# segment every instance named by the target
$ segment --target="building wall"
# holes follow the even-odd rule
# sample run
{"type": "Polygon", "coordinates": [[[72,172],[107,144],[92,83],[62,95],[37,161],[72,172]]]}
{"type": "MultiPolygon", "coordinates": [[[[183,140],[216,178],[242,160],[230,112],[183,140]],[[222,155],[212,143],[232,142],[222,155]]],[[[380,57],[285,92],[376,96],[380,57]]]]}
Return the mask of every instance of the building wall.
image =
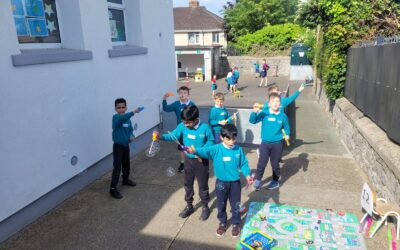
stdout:
{"type": "Polygon", "coordinates": [[[137,124],[136,136],[140,136],[159,122],[159,105],[165,92],[174,90],[175,75],[172,2],[153,0],[126,0],[126,9],[137,14],[127,18],[128,44],[144,46],[149,50],[146,54],[112,58],[108,57],[108,50],[112,48],[106,1],[68,0],[57,0],[62,38],[62,48],[82,49],[91,51],[94,57],[90,60],[43,64],[16,67],[12,65],[11,55],[21,54],[11,10],[11,1],[0,1],[0,104],[0,149],[0,198],[2,205],[0,211],[0,222],[80,173],[112,152],[111,118],[114,113],[114,99],[120,97],[126,98],[129,111],[141,105],[145,107],[144,112],[134,116],[132,122],[137,124]],[[71,159],[75,155],[79,160],[75,166],[71,166],[71,159]]]}
{"type": "MultiPolygon", "coordinates": [[[[199,44],[197,45],[204,46],[210,46],[218,44],[224,46],[222,47],[227,47],[227,42],[226,37],[224,32],[219,32],[219,43],[213,43],[212,40],[212,33],[214,32],[205,32],[199,31],[199,44]]],[[[175,32],[174,36],[175,38],[175,46],[187,46],[189,45],[188,40],[188,33],[181,33],[175,32]]]]}

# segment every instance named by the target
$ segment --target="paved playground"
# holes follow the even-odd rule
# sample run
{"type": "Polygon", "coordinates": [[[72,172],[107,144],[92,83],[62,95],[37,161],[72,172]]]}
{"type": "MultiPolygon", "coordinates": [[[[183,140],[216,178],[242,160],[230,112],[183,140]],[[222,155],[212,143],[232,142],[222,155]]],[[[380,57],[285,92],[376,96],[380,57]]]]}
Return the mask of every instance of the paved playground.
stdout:
{"type": "MultiPolygon", "coordinates": [[[[212,200],[210,204],[213,210],[209,219],[202,223],[199,218],[202,209],[197,209],[195,213],[186,219],[179,218],[178,214],[185,205],[182,174],[170,172],[171,167],[175,169],[178,164],[178,153],[174,144],[163,142],[159,153],[153,158],[147,158],[142,152],[132,159],[133,179],[139,184],[133,188],[122,187],[123,199],[118,201],[110,197],[108,193],[110,173],[99,179],[0,245],[0,249],[170,249],[234,249],[238,239],[233,239],[230,235],[231,227],[223,237],[217,238],[215,233],[218,223],[216,216],[214,185],[216,179],[212,176],[209,181],[212,200]]],[[[331,209],[335,211],[353,213],[360,218],[362,214],[360,207],[360,194],[365,177],[338,137],[332,124],[328,121],[328,117],[315,101],[311,92],[312,88],[308,86],[296,102],[296,125],[297,137],[291,147],[287,148],[283,157],[281,187],[272,191],[263,188],[259,191],[243,192],[242,197],[243,204],[248,206],[250,201],[277,203],[314,209],[331,209]]],[[[227,94],[225,104],[229,107],[251,107],[254,102],[264,102],[266,97],[266,88],[257,88],[259,79],[249,76],[240,78],[241,99],[236,99],[227,94]]],[[[211,83],[195,83],[191,82],[191,99],[200,106],[212,106],[211,83]]],[[[373,239],[366,240],[367,249],[386,249],[386,230],[384,226],[373,239]]],[[[298,88],[300,82],[291,82],[285,77],[269,78],[270,84],[274,82],[285,89],[289,83],[291,90],[298,88]]],[[[256,168],[257,156],[255,147],[246,147],[245,151],[252,169],[256,168]]],[[[268,166],[262,183],[270,181],[271,170],[268,166]]],[[[225,86],[223,80],[219,80],[220,87],[225,86]]],[[[195,201],[199,201],[196,187],[195,201]]],[[[180,82],[178,86],[185,84],[180,82]]]]}

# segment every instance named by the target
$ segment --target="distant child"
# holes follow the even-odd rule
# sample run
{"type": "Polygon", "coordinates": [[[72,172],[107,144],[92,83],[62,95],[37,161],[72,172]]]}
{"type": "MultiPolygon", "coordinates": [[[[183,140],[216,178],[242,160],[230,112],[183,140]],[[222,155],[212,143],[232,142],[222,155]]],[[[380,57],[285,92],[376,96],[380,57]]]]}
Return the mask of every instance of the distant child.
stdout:
{"type": "Polygon", "coordinates": [[[259,64],[257,61],[254,65],[255,69],[255,76],[256,78],[259,77],[260,73],[259,68],[259,64]]]}
{"type": "MultiPolygon", "coordinates": [[[[280,92],[278,86],[272,86],[268,88],[268,95],[270,95],[272,93],[276,93],[281,96],[281,105],[282,111],[294,101],[297,99],[300,94],[304,89],[304,84],[301,84],[298,90],[294,92],[291,96],[287,97],[282,97],[283,92],[280,92]]],[[[266,101],[263,108],[265,110],[269,109],[269,103],[270,102],[266,101]]]]}
{"type": "MultiPolygon", "coordinates": [[[[199,158],[195,155],[187,152],[184,159],[185,161],[184,168],[184,183],[186,207],[183,209],[179,215],[181,218],[185,218],[191,215],[194,211],[193,202],[194,190],[193,186],[195,178],[197,179],[199,190],[199,194],[203,208],[200,218],[202,221],[207,220],[210,214],[210,210],[208,206],[209,200],[210,200],[208,183],[209,177],[209,162],[207,159],[199,158]]],[[[171,132],[171,134],[163,134],[160,139],[167,141],[172,141],[176,138],[183,138],[183,145],[186,147],[206,147],[214,144],[214,138],[208,125],[200,121],[199,116],[199,111],[197,107],[193,105],[189,105],[184,108],[181,114],[182,123],[179,124],[176,129],[171,132]]],[[[183,150],[187,150],[185,147],[183,150]]]]}
{"type": "Polygon", "coordinates": [[[238,68],[239,67],[235,67],[233,71],[233,75],[235,84],[238,84],[238,82],[240,75],[238,68]]]}
{"type": "Polygon", "coordinates": [[[236,81],[233,69],[231,73],[230,71],[231,75],[231,76],[232,77],[228,78],[229,90],[230,93],[234,93],[236,90],[236,81]]]}
{"type": "Polygon", "coordinates": [[[227,87],[228,91],[231,91],[231,85],[234,83],[233,74],[231,71],[227,74],[226,81],[227,83],[227,87]]]}
{"type": "Polygon", "coordinates": [[[260,110],[260,107],[256,105],[253,107],[253,111],[250,116],[249,122],[254,124],[262,122],[261,131],[262,142],[259,148],[259,158],[257,166],[257,171],[254,184],[255,190],[260,190],[261,182],[267,163],[270,158],[271,162],[273,173],[273,180],[267,184],[267,188],[271,190],[279,187],[280,171],[279,161],[282,154],[283,146],[283,139],[287,139],[288,141],[290,134],[290,128],[288,118],[280,108],[281,106],[281,99],[279,94],[275,93],[271,93],[269,97],[269,109],[260,110]],[[287,133],[285,138],[283,134],[282,129],[287,133]]]}
{"type": "Polygon", "coordinates": [[[219,92],[215,94],[214,98],[215,106],[210,110],[209,117],[209,123],[211,126],[215,140],[216,143],[221,143],[220,134],[220,133],[222,126],[232,122],[233,117],[230,117],[228,110],[223,106],[224,100],[224,95],[219,92]]]}
{"type": "MultiPolygon", "coordinates": [[[[185,86],[183,86],[179,88],[177,92],[179,97],[179,100],[174,102],[173,103],[168,105],[166,100],[171,94],[169,93],[165,94],[164,97],[162,104],[163,108],[163,111],[168,112],[175,112],[177,124],[178,126],[181,122],[181,113],[184,108],[189,105],[196,105],[190,100],[189,99],[189,88],[185,86]]],[[[184,161],[185,155],[183,151],[178,147],[178,149],[180,152],[180,163],[178,167],[178,172],[182,173],[184,169],[184,161]]],[[[182,139],[178,138],[180,141],[182,144],[182,139]]]]}
{"type": "Polygon", "coordinates": [[[113,169],[111,182],[110,189],[110,195],[115,198],[118,199],[124,198],[117,189],[118,184],[122,165],[122,185],[131,186],[136,186],[136,183],[129,179],[130,171],[130,156],[129,143],[134,140],[133,133],[133,128],[130,119],[135,115],[133,114],[138,113],[142,110],[138,108],[126,114],[127,109],[127,105],[126,100],[122,98],[115,99],[115,111],[118,113],[113,115],[112,120],[112,125],[113,133],[112,131],[113,149],[113,169]]]}
{"type": "Polygon", "coordinates": [[[215,92],[217,89],[218,88],[217,85],[216,80],[217,82],[217,77],[218,76],[214,75],[212,81],[212,94],[213,98],[215,96],[215,92]]]}
{"type": "Polygon", "coordinates": [[[261,88],[264,81],[264,86],[267,87],[268,85],[267,72],[269,69],[270,68],[268,64],[267,64],[265,59],[263,59],[263,62],[261,72],[261,80],[259,86],[259,88],[260,86],[261,88]]]}
{"type": "Polygon", "coordinates": [[[213,159],[214,173],[216,177],[215,192],[216,192],[219,226],[216,231],[217,236],[221,236],[227,231],[227,216],[226,209],[228,198],[230,203],[232,215],[231,222],[232,226],[232,237],[238,237],[240,234],[240,226],[241,222],[240,211],[241,189],[240,176],[241,171],[246,178],[248,184],[252,184],[252,179],[250,176],[250,169],[248,165],[248,161],[241,147],[235,145],[237,134],[237,128],[232,124],[227,124],[222,127],[220,136],[223,143],[207,147],[198,147],[192,148],[189,150],[202,158],[213,159]]]}

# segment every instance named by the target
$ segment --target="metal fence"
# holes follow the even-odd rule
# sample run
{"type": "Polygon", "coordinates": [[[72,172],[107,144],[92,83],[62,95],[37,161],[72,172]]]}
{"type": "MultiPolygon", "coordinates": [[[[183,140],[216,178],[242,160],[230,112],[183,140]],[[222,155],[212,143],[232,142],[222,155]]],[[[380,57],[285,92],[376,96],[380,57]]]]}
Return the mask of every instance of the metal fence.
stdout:
{"type": "Polygon", "coordinates": [[[369,45],[359,46],[350,48],[348,54],[348,63],[345,90],[345,96],[367,116],[371,119],[387,133],[388,137],[400,145],[400,43],[375,43],[369,45]]]}

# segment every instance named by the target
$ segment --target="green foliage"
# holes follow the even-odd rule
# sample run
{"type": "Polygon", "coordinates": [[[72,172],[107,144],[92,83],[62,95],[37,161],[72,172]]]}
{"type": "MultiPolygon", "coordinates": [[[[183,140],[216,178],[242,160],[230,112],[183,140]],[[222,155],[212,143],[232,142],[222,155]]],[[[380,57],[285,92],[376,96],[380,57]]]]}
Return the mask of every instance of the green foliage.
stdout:
{"type": "Polygon", "coordinates": [[[400,33],[400,23],[397,16],[400,16],[400,8],[398,4],[390,0],[310,0],[300,6],[296,22],[306,27],[314,28],[318,25],[322,26],[318,43],[312,46],[314,53],[313,62],[317,68],[318,76],[322,77],[328,97],[332,100],[342,97],[344,93],[344,83],[345,85],[347,51],[350,46],[360,41],[373,39],[378,35],[389,36],[400,33]]]}
{"type": "Polygon", "coordinates": [[[303,43],[306,39],[310,39],[310,36],[313,36],[313,33],[307,29],[300,26],[296,24],[280,24],[276,25],[267,26],[251,34],[249,34],[239,37],[235,43],[231,44],[243,52],[249,54],[254,54],[262,48],[265,54],[270,54],[272,53],[277,54],[287,54],[288,49],[290,49],[291,45],[295,43],[303,43]]]}
{"type": "Polygon", "coordinates": [[[236,41],[237,38],[244,35],[252,33],[268,25],[272,25],[293,22],[294,20],[298,4],[298,0],[288,0],[284,1],[280,0],[241,0],[234,3],[228,2],[228,4],[224,10],[224,19],[228,34],[231,40],[236,41]]]}

